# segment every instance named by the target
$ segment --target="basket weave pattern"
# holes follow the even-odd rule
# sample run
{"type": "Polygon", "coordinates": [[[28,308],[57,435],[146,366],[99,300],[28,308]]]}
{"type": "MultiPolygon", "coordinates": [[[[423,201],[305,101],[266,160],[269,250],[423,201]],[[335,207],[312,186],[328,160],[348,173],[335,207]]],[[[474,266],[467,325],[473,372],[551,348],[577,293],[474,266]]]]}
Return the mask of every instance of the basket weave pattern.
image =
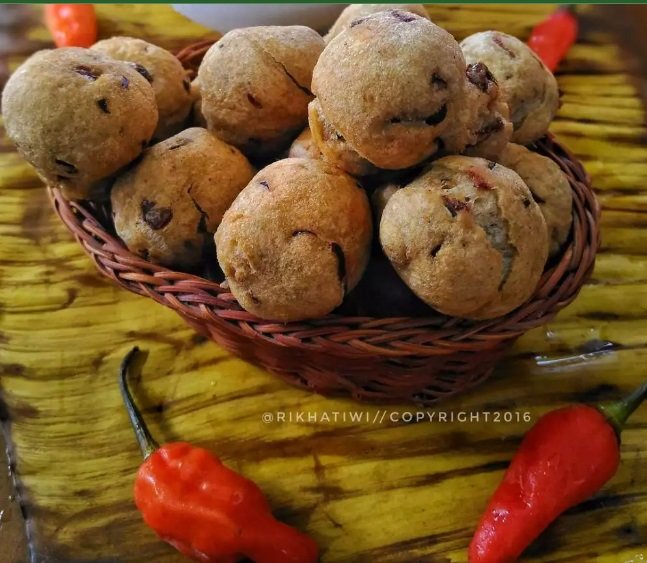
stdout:
{"type": "MultiPolygon", "coordinates": [[[[573,229],[561,257],[546,269],[532,298],[522,306],[504,317],[488,321],[472,322],[441,316],[422,318],[379,318],[333,315],[305,322],[281,323],[264,321],[243,310],[227,288],[206,279],[153,264],[131,253],[115,235],[106,211],[90,203],[69,201],[55,188],[49,188],[50,198],[57,213],[102,274],[132,292],[148,297],[176,311],[187,323],[231,352],[264,367],[290,383],[324,394],[347,394],[359,400],[410,402],[427,405],[475,385],[489,376],[506,351],[520,335],[551,320],[557,312],[573,300],[591,273],[599,243],[599,206],[591,188],[590,179],[580,163],[551,136],[536,143],[533,149],[555,161],[567,175],[573,190],[573,229]]],[[[193,72],[212,41],[204,41],[183,49],[177,56],[193,72]]]]}

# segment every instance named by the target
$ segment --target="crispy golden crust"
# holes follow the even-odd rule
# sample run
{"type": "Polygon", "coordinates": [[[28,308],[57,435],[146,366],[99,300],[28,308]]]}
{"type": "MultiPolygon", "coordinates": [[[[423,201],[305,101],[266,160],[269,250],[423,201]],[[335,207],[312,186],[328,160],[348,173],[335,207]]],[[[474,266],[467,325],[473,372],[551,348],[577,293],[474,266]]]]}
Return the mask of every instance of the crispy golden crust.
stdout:
{"type": "Polygon", "coordinates": [[[48,183],[62,188],[66,196],[74,198],[87,198],[97,184],[111,176],[138,156],[150,140],[157,123],[158,116],[153,89],[146,79],[129,64],[111,59],[105,55],[91,50],[71,47],[37,52],[18,68],[10,78],[3,92],[2,103],[4,122],[7,133],[23,156],[34,166],[41,177],[48,183]]]}
{"type": "Polygon", "coordinates": [[[229,32],[210,48],[205,56],[198,73],[202,94],[202,111],[210,130],[220,137],[252,156],[266,156],[277,153],[288,146],[293,137],[305,126],[307,118],[307,106],[312,97],[310,90],[312,70],[323,48],[323,40],[314,30],[300,26],[269,26],[239,29],[229,32]]]}
{"type": "Polygon", "coordinates": [[[220,140],[203,128],[191,128],[153,146],[145,152],[141,162],[117,180],[111,194],[112,206],[116,231],[131,251],[155,263],[191,268],[201,260],[204,243],[211,239],[226,210],[253,175],[254,171],[244,156],[236,149],[220,140]]]}
{"type": "Polygon", "coordinates": [[[363,17],[382,11],[396,9],[412,13],[425,18],[429,20],[429,16],[423,4],[351,4],[344,9],[339,16],[324,38],[326,44],[342,32],[349,28],[354,21],[363,17]]]}
{"type": "Polygon", "coordinates": [[[97,42],[90,48],[101,52],[117,60],[133,62],[144,67],[143,74],[150,82],[154,90],[159,114],[159,119],[153,139],[162,140],[180,131],[184,126],[191,108],[190,82],[179,60],[169,51],[143,40],[130,37],[119,36],[97,42]]]}
{"type": "Polygon", "coordinates": [[[319,111],[354,151],[377,167],[388,169],[403,169],[419,163],[447,145],[446,136],[453,144],[447,150],[458,151],[465,149],[468,139],[466,124],[472,113],[465,103],[465,62],[458,44],[449,33],[424,18],[399,10],[381,12],[362,18],[351,27],[337,36],[326,46],[313,72],[313,91],[320,107],[319,111]]]}
{"type": "Polygon", "coordinates": [[[527,45],[515,37],[496,31],[486,31],[471,35],[460,43],[467,63],[485,63],[496,79],[509,106],[511,119],[514,129],[512,140],[517,143],[526,144],[536,140],[545,134],[559,107],[559,92],[556,79],[543,63],[527,45]]]}
{"type": "Polygon", "coordinates": [[[549,242],[549,252],[551,256],[557,254],[568,237],[572,222],[572,190],[567,178],[556,163],[548,158],[533,152],[520,145],[510,143],[502,153],[498,160],[501,164],[515,171],[525,182],[529,188],[543,215],[546,222],[549,242]]]}
{"type": "Polygon", "coordinates": [[[261,318],[283,321],[290,321],[323,316],[341,304],[344,295],[358,283],[368,261],[372,228],[369,204],[365,193],[350,176],[320,160],[290,158],[273,163],[259,172],[237,198],[225,215],[215,237],[219,263],[226,276],[232,292],[243,307],[261,318]]]}
{"type": "Polygon", "coordinates": [[[385,207],[380,225],[380,238],[383,249],[404,281],[426,303],[445,314],[474,319],[494,318],[507,313],[523,303],[533,292],[543,270],[547,256],[546,224],[527,187],[515,172],[483,159],[453,155],[436,161],[430,169],[408,185],[392,195],[385,207]]]}

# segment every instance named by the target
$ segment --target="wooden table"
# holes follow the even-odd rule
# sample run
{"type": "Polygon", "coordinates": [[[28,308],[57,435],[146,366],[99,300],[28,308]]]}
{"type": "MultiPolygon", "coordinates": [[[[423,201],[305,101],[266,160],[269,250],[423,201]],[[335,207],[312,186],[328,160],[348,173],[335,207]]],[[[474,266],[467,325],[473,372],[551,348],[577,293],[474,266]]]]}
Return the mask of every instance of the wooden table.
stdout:
{"type": "MultiPolygon", "coordinates": [[[[178,556],[144,527],[131,501],[131,487],[140,457],[117,391],[117,367],[124,353],[136,343],[150,353],[135,392],[155,435],[163,441],[182,438],[218,451],[225,461],[261,484],[281,518],[310,532],[321,546],[324,562],[461,562],[478,516],[529,423],[515,418],[526,411],[532,419],[564,403],[615,399],[643,380],[647,371],[647,139],[642,91],[646,76],[636,50],[643,36],[630,42],[634,51],[621,50],[618,39],[628,43],[630,24],[645,16],[647,9],[593,8],[582,9],[584,33],[558,73],[564,104],[551,130],[582,159],[593,178],[603,209],[603,242],[593,278],[576,301],[549,326],[523,336],[494,378],[476,391],[443,404],[435,412],[513,412],[514,423],[385,422],[373,424],[379,408],[323,398],[292,388],[197,336],[167,308],[116,288],[96,273],[93,266],[51,211],[41,183],[4,137],[0,138],[0,388],[19,504],[27,519],[28,544],[35,561],[71,562],[180,561],[178,556]],[[349,412],[355,410],[368,413],[362,422],[263,423],[262,412],[349,412]]],[[[643,561],[647,554],[647,407],[635,414],[623,437],[623,463],[617,475],[598,495],[559,519],[526,554],[529,561],[643,561]]],[[[103,6],[99,7],[101,35],[133,34],[173,49],[205,33],[165,6],[103,6]]],[[[460,38],[481,29],[496,28],[526,38],[531,26],[552,9],[549,5],[430,6],[431,17],[460,38]]],[[[38,24],[37,8],[1,7],[0,70],[13,69],[30,51],[47,46],[47,35],[38,24]]],[[[6,482],[0,490],[0,562],[24,561],[18,504],[8,503],[6,482]]],[[[417,409],[406,406],[388,410],[400,414],[417,409]]]]}

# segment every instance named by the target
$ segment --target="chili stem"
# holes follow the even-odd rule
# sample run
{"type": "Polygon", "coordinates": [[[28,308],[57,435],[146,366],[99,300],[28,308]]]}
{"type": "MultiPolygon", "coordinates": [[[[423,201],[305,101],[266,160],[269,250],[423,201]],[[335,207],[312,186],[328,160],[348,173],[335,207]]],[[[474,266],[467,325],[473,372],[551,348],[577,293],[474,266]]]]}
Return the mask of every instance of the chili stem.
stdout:
{"type": "Polygon", "coordinates": [[[647,382],[645,382],[636,389],[627,397],[617,402],[599,406],[599,410],[604,414],[609,422],[614,428],[618,436],[619,436],[628,418],[641,404],[647,397],[647,382]]]}
{"type": "Polygon", "coordinates": [[[127,375],[132,361],[139,351],[139,349],[136,345],[124,358],[120,367],[119,380],[121,394],[125,405],[134,431],[144,459],[148,458],[159,446],[152,437],[139,411],[136,407],[128,386],[127,375]]]}

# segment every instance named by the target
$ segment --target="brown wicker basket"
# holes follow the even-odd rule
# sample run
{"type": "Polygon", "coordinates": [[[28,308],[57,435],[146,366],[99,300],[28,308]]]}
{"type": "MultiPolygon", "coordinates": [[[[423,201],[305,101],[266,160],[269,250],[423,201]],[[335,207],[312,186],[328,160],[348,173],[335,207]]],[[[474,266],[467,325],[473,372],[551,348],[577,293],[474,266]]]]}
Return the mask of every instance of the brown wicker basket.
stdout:
{"type": "MultiPolygon", "coordinates": [[[[536,143],[533,149],[555,160],[569,178],[574,196],[572,232],[561,257],[547,268],[531,300],[511,313],[495,320],[472,322],[440,316],[425,318],[377,318],[330,315],[323,319],[285,324],[261,320],[242,310],[229,290],[213,281],[153,264],[131,253],[115,235],[105,209],[87,203],[67,201],[57,189],[48,189],[55,210],[102,273],[128,290],[148,297],[176,311],[187,323],[231,352],[263,367],[290,383],[324,394],[347,394],[359,400],[409,402],[428,405],[473,386],[488,377],[507,350],[520,335],[547,322],[574,299],[592,271],[599,242],[599,208],[587,175],[581,164],[551,136],[536,143]]],[[[193,71],[212,42],[207,40],[183,49],[178,55],[187,68],[193,71]]]]}

